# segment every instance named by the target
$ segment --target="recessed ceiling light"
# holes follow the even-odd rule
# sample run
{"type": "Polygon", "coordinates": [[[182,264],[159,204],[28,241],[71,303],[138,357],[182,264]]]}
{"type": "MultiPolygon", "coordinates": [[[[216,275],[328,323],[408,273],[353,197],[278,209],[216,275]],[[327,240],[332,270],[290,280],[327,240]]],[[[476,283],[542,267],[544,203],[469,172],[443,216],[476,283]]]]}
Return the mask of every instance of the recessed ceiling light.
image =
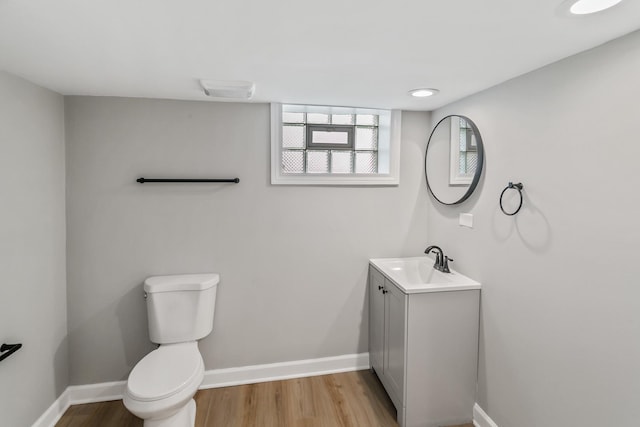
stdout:
{"type": "Polygon", "coordinates": [[[420,98],[425,97],[429,97],[437,94],[439,91],[438,89],[428,88],[421,88],[417,89],[414,89],[408,92],[411,96],[420,98]]]}
{"type": "Polygon", "coordinates": [[[585,15],[594,13],[602,11],[610,8],[616,5],[623,0],[572,0],[564,2],[564,5],[572,15],[585,15]]]}

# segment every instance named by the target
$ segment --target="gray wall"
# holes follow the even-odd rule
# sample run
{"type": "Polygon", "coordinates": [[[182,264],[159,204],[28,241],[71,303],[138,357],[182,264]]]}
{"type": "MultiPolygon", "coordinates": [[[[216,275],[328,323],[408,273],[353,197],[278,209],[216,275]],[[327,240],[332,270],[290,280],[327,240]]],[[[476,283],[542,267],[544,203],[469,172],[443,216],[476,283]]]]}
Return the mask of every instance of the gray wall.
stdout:
{"type": "Polygon", "coordinates": [[[65,163],[64,106],[62,96],[0,71],[0,278],[0,343],[24,343],[24,348],[0,363],[0,424],[8,426],[30,426],[64,390],[68,383],[65,256],[65,163]]]}
{"type": "Polygon", "coordinates": [[[638,127],[640,120],[640,33],[636,33],[508,82],[434,112],[433,123],[448,113],[467,115],[476,122],[484,139],[487,163],[484,178],[474,197],[458,208],[429,205],[428,220],[429,242],[440,244],[455,260],[454,266],[483,283],[479,392],[477,401],[500,427],[581,426],[638,426],[640,394],[640,294],[637,263],[640,258],[640,198],[636,189],[640,142],[638,127]],[[525,196],[523,210],[513,218],[501,214],[497,197],[509,181],[523,181],[525,196]],[[457,219],[460,212],[474,213],[474,229],[458,227],[457,219]]]}
{"type": "Polygon", "coordinates": [[[71,97],[66,99],[68,186],[68,289],[71,383],[80,384],[125,379],[132,367],[153,347],[148,340],[145,306],[142,297],[142,283],[146,276],[190,272],[217,272],[221,274],[213,333],[199,344],[207,369],[232,367],[367,352],[366,276],[368,258],[421,254],[426,244],[426,214],[428,200],[422,178],[422,158],[431,116],[427,113],[405,113],[403,117],[401,186],[395,187],[303,187],[270,185],[270,141],[269,106],[265,104],[242,104],[111,98],[71,97]],[[136,184],[136,177],[240,177],[240,184],[204,185],[136,184]]]}

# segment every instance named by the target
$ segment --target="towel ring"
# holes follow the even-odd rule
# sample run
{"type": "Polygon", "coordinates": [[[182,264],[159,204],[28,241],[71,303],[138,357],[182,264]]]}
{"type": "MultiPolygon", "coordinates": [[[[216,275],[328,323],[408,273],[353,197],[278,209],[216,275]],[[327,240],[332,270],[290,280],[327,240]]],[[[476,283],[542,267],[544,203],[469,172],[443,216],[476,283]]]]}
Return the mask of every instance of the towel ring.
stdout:
{"type": "Polygon", "coordinates": [[[523,201],[523,197],[522,193],[523,185],[522,183],[515,183],[509,182],[507,186],[503,190],[500,196],[500,207],[502,211],[505,215],[512,216],[518,213],[522,207],[523,201]],[[510,213],[506,212],[503,206],[503,197],[505,193],[508,189],[515,189],[519,192],[520,201],[518,207],[514,212],[510,213]]]}

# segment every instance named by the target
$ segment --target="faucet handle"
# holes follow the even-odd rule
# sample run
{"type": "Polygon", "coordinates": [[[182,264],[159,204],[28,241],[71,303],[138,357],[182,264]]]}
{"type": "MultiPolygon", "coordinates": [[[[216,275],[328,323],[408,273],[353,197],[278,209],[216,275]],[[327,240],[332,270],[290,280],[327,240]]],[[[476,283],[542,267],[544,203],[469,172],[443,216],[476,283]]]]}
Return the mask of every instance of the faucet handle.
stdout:
{"type": "Polygon", "coordinates": [[[436,257],[434,265],[434,269],[438,270],[439,271],[443,271],[445,261],[445,257],[444,253],[440,247],[433,245],[430,246],[425,249],[425,254],[430,254],[433,250],[436,254],[436,257]]]}
{"type": "Polygon", "coordinates": [[[441,262],[442,264],[441,256],[439,252],[436,252],[436,257],[435,261],[434,268],[439,269],[441,268],[441,262]]]}
{"type": "Polygon", "coordinates": [[[450,270],[448,265],[448,261],[449,261],[453,262],[454,260],[453,259],[448,257],[449,256],[444,256],[443,259],[442,272],[446,273],[450,273],[450,270]]]}

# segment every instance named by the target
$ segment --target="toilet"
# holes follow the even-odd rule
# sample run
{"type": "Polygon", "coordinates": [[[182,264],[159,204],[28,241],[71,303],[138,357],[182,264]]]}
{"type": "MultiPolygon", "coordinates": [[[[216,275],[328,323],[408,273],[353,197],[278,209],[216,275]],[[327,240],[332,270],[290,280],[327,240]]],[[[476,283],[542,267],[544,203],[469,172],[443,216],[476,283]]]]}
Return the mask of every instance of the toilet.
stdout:
{"type": "Polygon", "coordinates": [[[138,362],[129,375],[123,400],[125,407],[133,414],[144,420],[144,427],[193,427],[195,422],[196,404],[193,398],[204,377],[204,365],[196,340],[206,337],[212,330],[217,287],[219,280],[219,274],[194,274],[151,277],[145,280],[144,287],[148,319],[150,340],[160,346],[138,362]]]}

